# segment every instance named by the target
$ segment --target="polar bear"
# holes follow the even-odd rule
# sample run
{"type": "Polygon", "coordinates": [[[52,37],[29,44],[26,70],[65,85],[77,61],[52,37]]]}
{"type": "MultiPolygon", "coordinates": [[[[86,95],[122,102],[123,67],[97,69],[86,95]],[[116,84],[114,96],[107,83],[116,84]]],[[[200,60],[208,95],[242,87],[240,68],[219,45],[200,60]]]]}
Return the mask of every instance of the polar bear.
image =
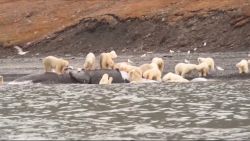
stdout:
{"type": "Polygon", "coordinates": [[[156,57],[152,59],[152,63],[156,63],[157,64],[160,71],[163,72],[164,68],[164,62],[162,58],[156,57]]]}
{"type": "Polygon", "coordinates": [[[129,74],[129,80],[131,83],[138,82],[142,81],[142,73],[141,69],[137,67],[136,69],[136,67],[134,68],[130,71],[129,70],[128,76],[129,74]]]}
{"type": "Polygon", "coordinates": [[[188,82],[190,81],[186,79],[179,75],[175,74],[171,72],[167,73],[167,74],[163,76],[162,81],[165,82],[188,82]]]}
{"type": "Polygon", "coordinates": [[[109,75],[105,73],[105,75],[104,73],[99,83],[100,84],[111,84],[113,80],[113,78],[111,77],[109,77],[109,75]]]}
{"type": "Polygon", "coordinates": [[[128,63],[126,62],[122,62],[118,63],[115,63],[114,65],[114,69],[117,69],[121,71],[125,71],[126,73],[128,63]]]}
{"type": "Polygon", "coordinates": [[[113,59],[117,58],[117,55],[115,51],[114,50],[108,53],[101,53],[100,58],[100,68],[103,69],[112,69],[114,68],[114,64],[115,64],[113,59]]]}
{"type": "Polygon", "coordinates": [[[203,62],[197,65],[197,69],[199,73],[199,77],[200,76],[206,77],[208,75],[209,69],[209,65],[205,62],[203,62]]]}
{"type": "Polygon", "coordinates": [[[248,61],[244,59],[242,60],[238,63],[237,62],[236,66],[239,70],[240,75],[241,74],[244,73],[248,73],[249,71],[248,65],[248,61]]]}
{"type": "Polygon", "coordinates": [[[129,63],[125,62],[121,62],[119,63],[115,63],[114,68],[115,69],[119,69],[120,71],[124,71],[128,73],[130,73],[128,72],[135,68],[139,68],[138,67],[130,65],[129,63]]]}
{"type": "Polygon", "coordinates": [[[142,74],[143,73],[148,70],[153,68],[154,67],[150,64],[144,64],[138,67],[142,70],[142,74]]]}
{"type": "Polygon", "coordinates": [[[68,61],[61,58],[59,58],[52,56],[48,56],[43,59],[43,63],[45,70],[45,72],[52,72],[52,69],[56,69],[55,70],[57,74],[62,74],[64,73],[66,68],[68,68],[69,63],[68,61]]]}
{"type": "Polygon", "coordinates": [[[4,80],[3,81],[3,76],[0,75],[0,85],[2,85],[4,80]]]}
{"type": "Polygon", "coordinates": [[[215,66],[214,59],[209,57],[208,58],[198,57],[197,59],[199,63],[199,64],[203,62],[206,62],[208,64],[209,68],[209,70],[214,70],[215,66]]]}
{"type": "Polygon", "coordinates": [[[150,80],[154,80],[161,81],[161,78],[162,74],[158,67],[159,66],[155,63],[151,63],[152,68],[147,70],[143,73],[143,78],[145,78],[150,80]]]}
{"type": "Polygon", "coordinates": [[[186,74],[189,73],[194,70],[197,70],[197,65],[196,64],[192,64],[178,63],[175,67],[175,73],[182,76],[183,77],[185,77],[186,74]]]}
{"type": "Polygon", "coordinates": [[[154,57],[156,58],[153,58],[151,63],[149,64],[144,64],[140,66],[141,69],[143,73],[148,70],[153,68],[154,64],[153,66],[153,62],[155,65],[156,63],[158,67],[162,74],[164,67],[164,62],[162,58],[154,57]]]}
{"type": "Polygon", "coordinates": [[[95,59],[96,59],[95,55],[91,52],[87,54],[85,61],[83,66],[84,70],[94,70],[95,68],[95,59]]]}

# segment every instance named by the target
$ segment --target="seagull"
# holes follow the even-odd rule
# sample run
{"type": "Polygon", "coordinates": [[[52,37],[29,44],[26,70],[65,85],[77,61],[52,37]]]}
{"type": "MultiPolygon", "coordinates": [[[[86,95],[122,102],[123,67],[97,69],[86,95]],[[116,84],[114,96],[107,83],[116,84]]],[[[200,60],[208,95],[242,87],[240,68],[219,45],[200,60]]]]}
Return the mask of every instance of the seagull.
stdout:
{"type": "Polygon", "coordinates": [[[169,50],[169,51],[171,54],[175,52],[173,50],[169,50]]]}
{"type": "Polygon", "coordinates": [[[190,50],[188,50],[187,54],[190,54],[190,50]]]}
{"type": "Polygon", "coordinates": [[[22,50],[23,49],[18,46],[14,46],[15,49],[17,49],[19,55],[24,55],[30,51],[25,51],[25,52],[22,50]]]}
{"type": "Polygon", "coordinates": [[[69,69],[73,70],[75,68],[72,66],[68,66],[68,70],[69,69]]]}
{"type": "Polygon", "coordinates": [[[198,49],[196,48],[192,49],[195,51],[198,49]]]}
{"type": "Polygon", "coordinates": [[[78,73],[79,72],[82,71],[82,68],[77,68],[78,73]]]}
{"type": "Polygon", "coordinates": [[[140,57],[146,57],[146,54],[144,54],[140,57]]]}
{"type": "Polygon", "coordinates": [[[184,62],[189,64],[191,62],[189,60],[185,59],[184,62]]]}
{"type": "Polygon", "coordinates": [[[224,71],[224,69],[222,67],[218,66],[216,66],[216,69],[220,71],[224,71]]]}
{"type": "Polygon", "coordinates": [[[205,42],[204,41],[203,46],[206,46],[208,44],[205,42]]]}
{"type": "Polygon", "coordinates": [[[127,61],[128,63],[133,64],[134,62],[129,59],[127,61]]]}

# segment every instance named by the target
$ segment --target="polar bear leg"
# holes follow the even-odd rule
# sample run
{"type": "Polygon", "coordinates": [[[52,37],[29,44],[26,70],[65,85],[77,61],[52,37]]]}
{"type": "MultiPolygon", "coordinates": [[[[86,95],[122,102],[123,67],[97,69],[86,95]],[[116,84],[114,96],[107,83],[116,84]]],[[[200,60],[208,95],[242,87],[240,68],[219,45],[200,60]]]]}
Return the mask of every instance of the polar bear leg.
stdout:
{"type": "Polygon", "coordinates": [[[249,71],[248,65],[246,65],[245,68],[245,73],[248,73],[249,71]]]}
{"type": "Polygon", "coordinates": [[[239,68],[239,72],[240,74],[244,73],[244,66],[240,66],[239,68]]]}

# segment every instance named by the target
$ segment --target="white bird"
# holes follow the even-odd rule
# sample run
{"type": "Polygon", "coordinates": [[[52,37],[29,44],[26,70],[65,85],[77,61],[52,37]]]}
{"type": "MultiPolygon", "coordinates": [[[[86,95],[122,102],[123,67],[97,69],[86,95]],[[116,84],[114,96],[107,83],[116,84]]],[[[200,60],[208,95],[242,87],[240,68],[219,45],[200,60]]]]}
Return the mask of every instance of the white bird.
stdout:
{"type": "Polygon", "coordinates": [[[75,68],[72,66],[68,66],[68,70],[69,69],[73,70],[75,68]]]}
{"type": "Polygon", "coordinates": [[[23,49],[18,46],[14,46],[15,49],[17,49],[19,55],[24,55],[30,51],[25,51],[25,52],[22,50],[23,49]]]}
{"type": "Polygon", "coordinates": [[[154,52],[147,52],[148,54],[152,54],[154,52]]]}
{"type": "Polygon", "coordinates": [[[184,62],[189,64],[191,62],[189,60],[185,59],[184,62]]]}
{"type": "Polygon", "coordinates": [[[216,69],[220,71],[224,71],[224,69],[222,67],[218,66],[216,66],[216,69]]]}
{"type": "Polygon", "coordinates": [[[202,77],[197,77],[199,78],[195,78],[191,80],[191,82],[195,82],[208,81],[207,79],[202,77]]]}
{"type": "Polygon", "coordinates": [[[248,54],[248,57],[250,57],[250,54],[248,54]]]}
{"type": "Polygon", "coordinates": [[[146,54],[144,54],[140,57],[146,57],[146,54]]]}
{"type": "Polygon", "coordinates": [[[82,68],[77,68],[78,73],[79,72],[82,71],[82,68]]]}
{"type": "Polygon", "coordinates": [[[192,49],[195,51],[198,49],[196,48],[192,49]]]}
{"type": "Polygon", "coordinates": [[[173,50],[169,50],[169,51],[171,54],[175,52],[173,50]]]}
{"type": "Polygon", "coordinates": [[[206,46],[208,44],[205,42],[204,41],[203,46],[206,46]]]}
{"type": "Polygon", "coordinates": [[[127,61],[128,63],[133,64],[134,62],[129,59],[127,61]]]}
{"type": "Polygon", "coordinates": [[[188,50],[187,54],[190,54],[190,50],[188,50]]]}

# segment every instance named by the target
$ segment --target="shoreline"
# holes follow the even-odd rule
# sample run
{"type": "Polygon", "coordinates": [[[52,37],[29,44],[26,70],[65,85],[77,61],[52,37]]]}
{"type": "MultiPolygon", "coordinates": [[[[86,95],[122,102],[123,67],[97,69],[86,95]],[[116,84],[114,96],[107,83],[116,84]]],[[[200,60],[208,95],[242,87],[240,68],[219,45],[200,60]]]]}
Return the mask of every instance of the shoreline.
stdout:
{"type": "MultiPolygon", "coordinates": [[[[177,63],[184,62],[185,59],[189,60],[191,64],[192,63],[197,64],[197,57],[210,57],[214,58],[215,62],[215,66],[219,66],[225,69],[224,71],[218,71],[220,70],[213,71],[209,74],[208,79],[214,79],[218,78],[222,80],[238,79],[241,80],[250,78],[250,74],[240,75],[238,74],[238,70],[234,65],[242,59],[249,59],[248,52],[237,52],[215,53],[192,53],[188,54],[186,53],[174,53],[172,54],[168,53],[164,54],[154,53],[146,54],[146,57],[141,57],[141,55],[122,55],[117,53],[118,57],[114,62],[125,62],[129,59],[135,63],[133,65],[137,66],[141,65],[145,63],[150,63],[153,57],[160,57],[164,59],[165,65],[163,75],[169,72],[174,72],[174,68],[177,63]]],[[[0,75],[4,75],[5,81],[11,81],[15,79],[24,75],[35,73],[41,73],[44,71],[43,68],[42,61],[41,61],[43,57],[39,57],[23,58],[18,58],[0,59],[1,68],[0,71],[0,75]],[[19,62],[23,62],[22,64],[19,62]]],[[[82,67],[86,56],[78,57],[63,57],[69,61],[71,66],[72,66],[76,69],[82,67]]],[[[99,69],[99,54],[95,54],[96,56],[96,65],[99,69]]],[[[197,73],[191,74],[186,78],[190,79],[194,77],[198,77],[197,73]]]]}

